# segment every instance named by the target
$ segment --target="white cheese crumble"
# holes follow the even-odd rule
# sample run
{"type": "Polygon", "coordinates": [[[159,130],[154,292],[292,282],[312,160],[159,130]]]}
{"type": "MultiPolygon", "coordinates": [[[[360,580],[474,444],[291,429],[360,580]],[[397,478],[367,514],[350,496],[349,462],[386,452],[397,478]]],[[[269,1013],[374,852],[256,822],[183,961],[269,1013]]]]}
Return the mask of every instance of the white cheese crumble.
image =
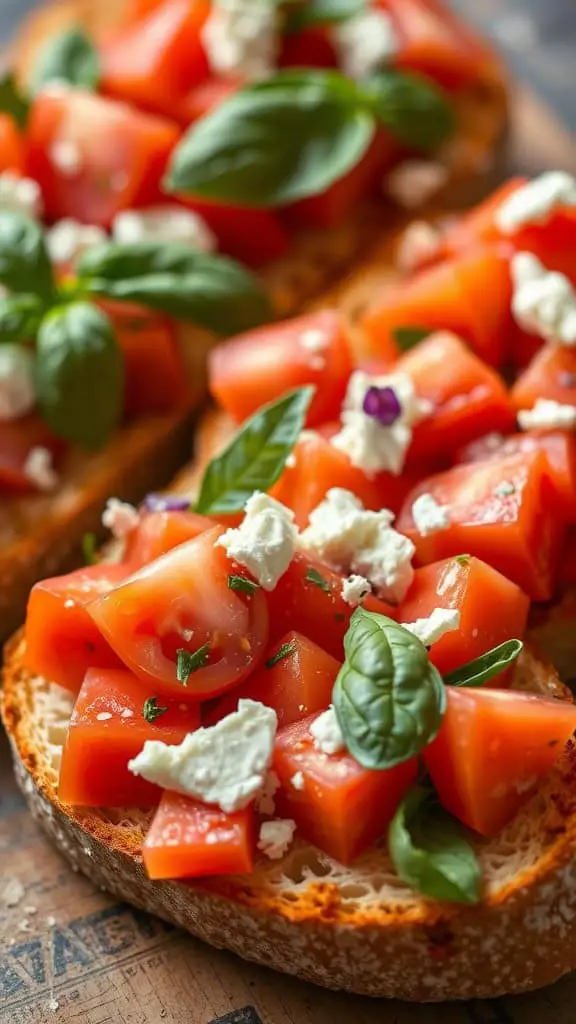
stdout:
{"type": "Polygon", "coordinates": [[[382,67],[397,53],[399,42],[392,19],[386,11],[367,8],[358,13],[337,23],[332,30],[332,40],[337,53],[339,66],[345,75],[353,79],[362,79],[382,67]]]}
{"type": "Polygon", "coordinates": [[[519,411],[517,415],[518,423],[522,430],[548,430],[561,429],[574,430],[576,426],[576,406],[540,398],[536,402],[532,409],[524,409],[519,411]]]}
{"type": "Polygon", "coordinates": [[[114,240],[122,244],[128,244],[144,242],[173,243],[184,244],[197,251],[204,252],[214,252],[217,247],[217,239],[204,219],[195,212],[176,205],[165,204],[138,210],[125,210],[116,215],[112,224],[112,233],[114,240]]]}
{"type": "Polygon", "coordinates": [[[507,198],[497,210],[495,220],[498,227],[504,234],[510,235],[526,226],[546,223],[560,207],[576,207],[576,178],[567,172],[559,171],[550,171],[543,174],[521,187],[507,198]]]}
{"type": "Polygon", "coordinates": [[[333,707],[331,704],[328,709],[322,713],[311,723],[309,731],[313,739],[313,744],[316,749],[323,753],[330,755],[338,753],[345,749],[345,745],[344,738],[333,707]]]}
{"type": "Polygon", "coordinates": [[[384,599],[397,602],[403,599],[412,581],[414,573],[411,562],[415,549],[410,540],[392,528],[393,514],[385,509],[376,512],[365,509],[359,499],[352,493],[340,488],[331,488],[323,500],[310,514],[308,527],[300,534],[298,541],[299,547],[331,565],[339,572],[361,576],[370,582],[384,599]]]}
{"type": "Polygon", "coordinates": [[[74,263],[85,251],[106,242],[108,236],[100,226],[83,224],[71,218],[66,218],[59,221],[47,230],[45,237],[48,253],[52,262],[57,264],[74,263]]]}
{"type": "Polygon", "coordinates": [[[53,466],[53,458],[50,450],[42,446],[36,446],[31,449],[23,466],[24,474],[39,490],[48,492],[53,490],[58,484],[59,478],[53,466]]]}
{"type": "Polygon", "coordinates": [[[300,345],[307,351],[311,353],[316,354],[323,352],[326,348],[328,343],[328,339],[325,332],[317,328],[311,328],[302,332],[299,337],[300,345]]]}
{"type": "Polygon", "coordinates": [[[442,164],[436,161],[429,161],[414,159],[403,161],[387,173],[383,183],[385,193],[401,207],[405,209],[414,209],[427,203],[446,185],[449,175],[448,169],[442,164]]]}
{"type": "Polygon", "coordinates": [[[400,238],[396,253],[396,264],[399,270],[405,274],[410,273],[429,261],[435,258],[441,247],[442,235],[438,228],[423,220],[415,220],[405,229],[400,238]]]}
{"type": "Polygon", "coordinates": [[[110,530],[116,539],[123,539],[139,525],[140,517],[137,509],[132,505],[122,501],[117,498],[113,497],[108,499],[105,510],[102,515],[102,524],[105,528],[110,530]]]}
{"type": "Polygon", "coordinates": [[[7,343],[0,346],[0,422],[12,421],[21,417],[32,410],[35,404],[35,392],[32,356],[28,351],[18,345],[7,343]]]}
{"type": "Polygon", "coordinates": [[[365,595],[371,592],[371,586],[369,581],[363,576],[353,574],[343,580],[342,585],[341,592],[343,600],[352,607],[356,607],[365,595]]]}
{"type": "Polygon", "coordinates": [[[74,140],[64,138],[55,140],[50,147],[48,155],[54,167],[65,177],[75,177],[81,172],[83,163],[81,150],[78,145],[74,140]]]}
{"type": "Polygon", "coordinates": [[[530,252],[520,252],[513,256],[511,262],[511,272],[514,288],[512,303],[512,312],[517,323],[525,331],[538,335],[549,342],[570,347],[576,346],[576,292],[570,280],[563,274],[549,270],[530,252]]]}
{"type": "Polygon", "coordinates": [[[268,821],[261,824],[257,846],[269,859],[281,859],[287,851],[291,845],[296,827],[295,821],[291,819],[277,819],[272,821],[268,821]]]}
{"type": "Polygon", "coordinates": [[[291,777],[290,782],[292,787],[298,791],[303,791],[305,787],[305,780],[304,775],[302,771],[298,771],[291,777]]]}
{"type": "Polygon", "coordinates": [[[256,799],[255,803],[258,813],[265,815],[270,815],[274,814],[275,808],[275,795],[281,784],[277,773],[270,769],[266,774],[262,788],[256,799]]]}
{"type": "Polygon", "coordinates": [[[386,470],[397,476],[402,472],[412,437],[412,427],[431,412],[430,402],[418,398],[415,392],[413,382],[408,374],[400,373],[373,377],[357,369],[350,378],[341,416],[342,429],[331,438],[332,445],[345,453],[353,464],[369,477],[386,470]],[[363,404],[366,393],[370,387],[393,389],[401,407],[401,415],[391,426],[384,426],[375,417],[367,415],[363,410],[363,404]]]}
{"type": "Polygon", "coordinates": [[[274,710],[256,701],[241,699],[236,710],[211,727],[202,727],[186,736],[179,745],[169,745],[159,741],[146,741],[142,750],[128,765],[130,771],[164,788],[191,796],[209,804],[217,804],[226,814],[242,809],[254,799],[262,788],[272,755],[277,726],[277,716],[274,710]]]}
{"type": "Polygon", "coordinates": [[[416,499],[412,506],[412,515],[415,527],[420,536],[424,537],[446,528],[450,526],[449,506],[439,504],[431,493],[425,492],[416,499]]]}
{"type": "Polygon", "coordinates": [[[401,623],[402,627],[418,638],[424,645],[428,647],[436,643],[448,632],[458,630],[460,623],[460,611],[451,609],[435,608],[428,617],[418,619],[410,623],[401,623]]]}
{"type": "Polygon", "coordinates": [[[217,75],[236,76],[247,82],[265,80],[274,73],[280,44],[278,13],[276,4],[255,0],[215,0],[211,5],[211,12],[201,31],[202,42],[212,71],[217,75]]]}
{"type": "Polygon", "coordinates": [[[35,219],[40,217],[42,212],[42,193],[39,185],[35,180],[20,176],[10,171],[5,171],[0,174],[0,211],[18,212],[35,219]]]}
{"type": "Polygon", "coordinates": [[[216,545],[224,547],[230,559],[247,568],[265,590],[273,590],[281,576],[286,572],[293,558],[297,536],[297,529],[294,523],[294,513],[284,505],[263,493],[255,492],[246,503],[244,519],[239,527],[229,529],[216,541],[216,545]]]}

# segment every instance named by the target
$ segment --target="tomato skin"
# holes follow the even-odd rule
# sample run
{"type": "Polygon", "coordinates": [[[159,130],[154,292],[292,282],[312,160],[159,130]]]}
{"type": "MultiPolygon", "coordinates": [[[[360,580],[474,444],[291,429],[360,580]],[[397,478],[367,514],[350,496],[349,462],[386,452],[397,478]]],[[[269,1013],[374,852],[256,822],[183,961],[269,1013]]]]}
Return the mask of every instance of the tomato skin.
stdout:
{"type": "Polygon", "coordinates": [[[417,758],[385,771],[373,771],[363,768],[346,752],[328,756],[315,748],[308,729],[317,716],[313,716],[281,729],[276,739],[272,765],[281,780],[281,788],[276,796],[276,811],[279,816],[293,818],[302,836],[343,864],[349,864],[378,838],[383,835],[402,797],[417,777],[417,758]],[[297,772],[303,772],[304,789],[296,790],[291,781],[297,772]]]}
{"type": "Polygon", "coordinates": [[[576,405],[576,355],[572,349],[547,344],[541,346],[529,364],[518,377],[511,390],[511,401],[516,410],[531,408],[539,398],[549,399],[563,404],[576,405]]]}
{"type": "Polygon", "coordinates": [[[161,556],[103,597],[90,603],[88,611],[97,627],[126,666],[153,692],[162,697],[180,694],[191,700],[209,699],[239,684],[261,663],[268,637],[268,616],[266,598],[260,589],[249,595],[232,591],[228,586],[228,575],[241,571],[227,557],[223,548],[214,545],[225,530],[215,527],[161,556]],[[210,644],[209,661],[191,674],[185,686],[176,679],[176,650],[183,649],[194,652],[206,644],[210,644]]]}
{"type": "Polygon", "coordinates": [[[486,836],[497,834],[531,796],[538,781],[550,771],[576,728],[576,706],[557,700],[548,700],[534,694],[509,690],[447,687],[447,709],[438,736],[424,751],[424,760],[442,805],[469,827],[486,836]]]}
{"type": "Polygon", "coordinates": [[[26,471],[26,461],[32,449],[38,447],[46,448],[52,455],[53,461],[57,465],[67,446],[64,441],[54,436],[39,415],[33,412],[26,416],[16,420],[0,422],[0,492],[7,494],[31,494],[38,491],[38,487],[26,471]]]}
{"type": "Polygon", "coordinates": [[[166,701],[163,706],[169,709],[149,724],[143,716],[143,695],[140,681],[126,670],[90,668],[87,672],[76,700],[62,756],[58,793],[61,800],[72,805],[109,807],[139,807],[156,806],[161,796],[161,788],[129,772],[128,761],[138,754],[147,740],[156,740],[169,744],[177,744],[200,725],[198,706],[183,703],[181,698],[166,701]]]}
{"type": "Polygon", "coordinates": [[[209,358],[210,391],[217,401],[238,423],[245,420],[264,404],[274,400],[288,390],[312,383],[317,389],[308,412],[307,423],[309,427],[338,415],[352,368],[350,353],[342,322],[336,311],[324,310],[244,333],[215,348],[209,358]],[[317,335],[322,349],[317,352],[306,347],[306,340],[317,335]]]}
{"type": "Polygon", "coordinates": [[[273,210],[247,208],[216,203],[190,196],[180,195],[174,198],[182,205],[199,214],[207,223],[218,239],[220,249],[227,254],[252,268],[256,268],[280,258],[290,247],[290,238],[277,214],[273,210]]]}
{"type": "Polygon", "coordinates": [[[25,664],[30,671],[55,682],[77,694],[87,670],[94,667],[109,669],[121,667],[121,661],[97,629],[86,609],[87,604],[99,595],[107,592],[130,575],[134,568],[130,564],[98,563],[63,576],[46,579],[35,584],[30,594],[27,610],[25,664]]]}
{"type": "Polygon", "coordinates": [[[141,568],[183,543],[212,528],[214,524],[212,520],[192,512],[177,511],[141,513],[139,524],[127,539],[124,558],[136,568],[141,568]]]}
{"type": "Polygon", "coordinates": [[[242,84],[239,80],[211,76],[191,90],[184,100],[180,102],[177,113],[177,120],[185,127],[210,113],[236,93],[242,84]]]}
{"type": "Polygon", "coordinates": [[[24,138],[14,119],[8,114],[0,113],[0,172],[9,171],[18,174],[24,174],[25,166],[25,143],[24,138]]]}
{"type": "Polygon", "coordinates": [[[330,34],[326,27],[319,25],[284,35],[278,62],[279,67],[313,67],[328,68],[337,66],[337,60],[336,53],[330,39],[330,34]]]}
{"type": "MultiPolygon", "coordinates": [[[[435,608],[457,609],[460,614],[459,629],[448,632],[428,650],[431,660],[442,674],[446,674],[507,640],[524,637],[529,609],[529,599],[517,585],[487,564],[476,558],[470,556],[466,561],[450,558],[417,569],[411,586],[405,599],[398,608],[398,621],[405,623],[429,616],[435,608]]],[[[490,683],[496,686],[505,686],[506,675],[501,674],[490,683]]]]}
{"type": "Polygon", "coordinates": [[[411,538],[416,546],[416,555],[420,564],[426,564],[463,553],[470,553],[486,562],[515,582],[534,600],[548,600],[553,593],[558,556],[564,534],[563,523],[558,519],[554,488],[550,479],[546,456],[538,451],[530,455],[523,453],[505,458],[457,466],[422,481],[407,498],[395,527],[411,538]],[[449,507],[450,526],[424,537],[415,529],[411,506],[422,493],[430,493],[438,503],[449,507]],[[503,494],[497,490],[504,480],[514,488],[511,494],[503,494]]]}

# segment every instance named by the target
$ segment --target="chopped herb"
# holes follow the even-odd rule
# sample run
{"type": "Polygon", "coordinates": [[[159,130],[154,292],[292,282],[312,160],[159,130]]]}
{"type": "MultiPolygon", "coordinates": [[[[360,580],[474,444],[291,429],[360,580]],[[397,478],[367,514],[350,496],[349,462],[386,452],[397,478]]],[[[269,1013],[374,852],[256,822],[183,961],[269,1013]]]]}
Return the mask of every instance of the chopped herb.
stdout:
{"type": "Polygon", "coordinates": [[[186,686],[190,675],[205,666],[210,656],[210,643],[207,642],[195,651],[191,652],[184,649],[177,649],[177,680],[186,686]]]}
{"type": "Polygon", "coordinates": [[[493,492],[494,496],[499,497],[506,497],[510,496],[515,493],[515,489],[514,485],[509,481],[504,480],[495,487],[493,492]]]}
{"type": "Polygon", "coordinates": [[[260,588],[260,585],[254,581],[242,576],[232,574],[228,576],[228,587],[233,591],[237,591],[252,595],[256,590],[260,588]]]}
{"type": "Polygon", "coordinates": [[[269,669],[273,667],[282,660],[292,654],[296,652],[296,645],[295,641],[291,641],[282,645],[277,652],[268,659],[265,663],[265,667],[269,669]]]}
{"type": "Polygon", "coordinates": [[[432,333],[429,328],[414,326],[400,326],[392,330],[392,335],[395,342],[401,352],[407,352],[418,344],[432,333]]]}
{"type": "Polygon", "coordinates": [[[147,722],[152,723],[159,717],[169,710],[167,706],[165,707],[158,706],[158,698],[153,696],[145,700],[143,707],[143,717],[147,722]]]}
{"type": "Polygon", "coordinates": [[[469,564],[471,557],[469,554],[463,554],[455,556],[456,562],[463,566],[465,566],[469,564]]]}
{"type": "Polygon", "coordinates": [[[86,565],[93,565],[98,562],[97,549],[97,538],[95,532],[88,532],[83,535],[82,542],[82,548],[84,560],[86,565]]]}
{"type": "Polygon", "coordinates": [[[323,592],[329,594],[330,592],[330,587],[328,583],[315,568],[309,568],[304,579],[320,588],[323,592]]]}

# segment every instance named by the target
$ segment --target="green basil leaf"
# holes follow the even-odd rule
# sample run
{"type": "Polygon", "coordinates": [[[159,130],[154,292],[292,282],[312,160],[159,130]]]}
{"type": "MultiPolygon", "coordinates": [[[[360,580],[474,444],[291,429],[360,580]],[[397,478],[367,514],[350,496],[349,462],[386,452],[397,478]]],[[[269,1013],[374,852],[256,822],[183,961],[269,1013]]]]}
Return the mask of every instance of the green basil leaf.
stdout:
{"type": "Polygon", "coordinates": [[[453,107],[444,91],[429,80],[419,76],[401,71],[389,69],[377,72],[363,83],[373,109],[380,122],[394,135],[397,140],[413,149],[426,151],[437,148],[455,132],[456,122],[453,107]]]}
{"type": "Polygon", "coordinates": [[[394,341],[401,352],[407,352],[418,344],[432,333],[429,328],[414,326],[399,326],[391,331],[394,341]]]}
{"type": "Polygon", "coordinates": [[[355,84],[334,70],[294,70],[282,72],[266,82],[244,88],[190,128],[174,152],[165,185],[170,192],[192,193],[205,198],[253,207],[272,207],[321,193],[358,163],[368,148],[375,132],[375,118],[355,84]]]}
{"type": "Polygon", "coordinates": [[[18,126],[22,129],[26,128],[30,106],[30,102],[20,90],[13,74],[10,71],[0,78],[0,112],[11,115],[18,126]]]}
{"type": "Polygon", "coordinates": [[[305,580],[313,584],[327,594],[331,593],[330,585],[326,580],[314,567],[310,567],[307,571],[305,576],[305,580]]]}
{"type": "Polygon", "coordinates": [[[392,862],[399,877],[413,889],[429,897],[439,900],[470,904],[477,904],[481,898],[481,871],[475,852],[466,837],[466,832],[459,822],[440,808],[433,793],[424,787],[416,787],[407,794],[399,806],[389,827],[388,846],[392,862]]]}
{"type": "Polygon", "coordinates": [[[517,659],[523,648],[523,643],[517,639],[512,639],[502,643],[479,657],[447,674],[444,678],[444,684],[460,687],[479,687],[511,665],[517,659]]]}
{"type": "Polygon", "coordinates": [[[195,511],[205,514],[230,513],[242,510],[250,496],[256,491],[267,491],[280,476],[286,461],[304,425],[306,414],[314,391],[313,387],[304,387],[289,392],[276,401],[261,408],[245,423],[225,450],[210,462],[204,474],[195,511]]]}
{"type": "Polygon", "coordinates": [[[10,292],[32,294],[40,298],[48,307],[55,300],[55,286],[50,262],[46,248],[42,229],[34,220],[18,212],[2,211],[0,215],[0,281],[10,292]]]}
{"type": "Polygon", "coordinates": [[[98,563],[99,559],[98,554],[98,546],[97,537],[94,532],[86,532],[82,538],[82,551],[85,565],[90,566],[98,563]]]}
{"type": "Polygon", "coordinates": [[[358,607],[352,615],[349,628],[344,638],[345,660],[335,681],[332,698],[337,717],[349,752],[363,766],[370,769],[387,769],[418,755],[437,733],[445,710],[446,701],[444,684],[437,670],[430,661],[425,647],[419,640],[393,620],[358,607]]]}
{"type": "Polygon", "coordinates": [[[185,245],[175,243],[162,245],[151,242],[126,244],[106,243],[87,251],[79,261],[78,276],[80,283],[89,293],[129,302],[134,302],[195,324],[222,335],[236,334],[270,321],[275,316],[262,282],[237,262],[224,256],[196,252],[185,245]]]}
{"type": "Polygon", "coordinates": [[[265,661],[265,665],[266,669],[270,669],[290,655],[296,652],[297,648],[296,642],[292,640],[281,645],[277,651],[265,661]]]}
{"type": "Polygon", "coordinates": [[[119,422],[123,407],[124,368],[123,359],[110,322],[103,312],[90,303],[79,301],[63,307],[57,307],[44,318],[37,337],[36,386],[39,405],[44,418],[55,434],[86,449],[95,450],[102,448],[119,422]]]}
{"type": "Polygon", "coordinates": [[[34,340],[45,312],[45,305],[38,296],[27,294],[9,294],[0,300],[0,343],[11,342],[30,341],[34,340]]]}
{"type": "Polygon", "coordinates": [[[93,90],[98,87],[100,76],[100,63],[98,53],[91,40],[79,26],[50,40],[40,54],[33,78],[33,91],[37,92],[49,82],[69,83],[71,85],[93,90]]]}
{"type": "Polygon", "coordinates": [[[314,26],[332,24],[347,20],[362,12],[366,8],[365,0],[306,0],[308,1],[297,5],[288,14],[285,26],[285,33],[295,33],[314,26]]]}

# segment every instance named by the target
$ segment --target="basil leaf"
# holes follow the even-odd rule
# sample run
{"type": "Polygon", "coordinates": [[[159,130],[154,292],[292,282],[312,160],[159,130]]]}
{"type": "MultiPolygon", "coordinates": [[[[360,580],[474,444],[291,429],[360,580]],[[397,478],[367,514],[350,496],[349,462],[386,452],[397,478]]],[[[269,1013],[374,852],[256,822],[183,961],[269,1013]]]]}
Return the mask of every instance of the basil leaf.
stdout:
{"type": "Polygon", "coordinates": [[[159,706],[157,697],[154,696],[147,698],[144,702],[142,714],[144,718],[148,723],[153,724],[156,719],[164,714],[169,710],[168,706],[159,706]]]}
{"type": "Polygon", "coordinates": [[[389,827],[388,846],[392,862],[399,877],[413,889],[433,899],[476,905],[481,899],[481,874],[479,862],[462,826],[439,806],[433,792],[423,787],[414,787],[400,804],[389,827]]]}
{"type": "Polygon", "coordinates": [[[81,258],[78,269],[79,282],[89,293],[143,305],[208,329],[222,335],[236,334],[270,321],[274,315],[268,296],[260,280],[234,260],[220,255],[199,253],[182,244],[159,244],[151,242],[126,244],[107,243],[89,250],[81,258]]]}
{"type": "Polygon", "coordinates": [[[365,8],[365,0],[306,0],[308,1],[298,5],[288,14],[285,26],[285,33],[295,33],[307,28],[319,25],[332,24],[347,20],[362,12],[365,8]]]}
{"type": "Polygon", "coordinates": [[[516,660],[523,648],[523,643],[517,639],[512,639],[502,643],[484,654],[444,676],[444,684],[462,687],[478,687],[498,674],[508,667],[516,660]]]}
{"type": "Polygon", "coordinates": [[[432,333],[430,328],[419,327],[415,326],[399,326],[391,331],[395,343],[401,352],[407,352],[418,344],[432,333]]]}
{"type": "Polygon", "coordinates": [[[0,343],[10,342],[31,341],[35,338],[45,311],[45,307],[43,303],[37,296],[28,294],[9,294],[0,300],[0,343]]]}
{"type": "Polygon", "coordinates": [[[454,110],[444,91],[427,79],[410,73],[390,69],[377,72],[363,83],[377,118],[399,141],[416,150],[430,150],[438,147],[454,133],[456,125],[454,110]]]}
{"type": "Polygon", "coordinates": [[[375,118],[355,84],[334,70],[308,70],[283,71],[268,81],[244,88],[210,114],[192,125],[174,152],[165,185],[170,192],[192,193],[205,198],[252,207],[272,207],[321,193],[358,163],[368,148],[375,132],[375,118]]]}
{"type": "Polygon", "coordinates": [[[430,661],[425,647],[419,640],[393,620],[358,607],[352,615],[349,628],[344,638],[345,660],[335,681],[332,700],[348,750],[362,766],[371,769],[387,769],[416,756],[437,734],[445,709],[445,689],[440,675],[430,661]]]}
{"type": "Polygon", "coordinates": [[[33,79],[33,92],[39,92],[46,83],[57,81],[91,90],[97,89],[100,77],[100,63],[97,51],[90,39],[81,28],[77,27],[50,40],[40,54],[37,62],[37,66],[33,79]]]}
{"type": "Polygon", "coordinates": [[[313,387],[303,387],[289,392],[276,401],[261,408],[245,423],[227,448],[210,462],[204,474],[195,511],[206,514],[229,513],[242,510],[250,496],[256,491],[267,491],[282,473],[286,461],[304,425],[306,414],[314,391],[313,387]]]}
{"type": "Polygon", "coordinates": [[[41,227],[32,219],[19,212],[4,211],[0,213],[0,282],[11,292],[37,295],[47,305],[51,305],[55,298],[55,286],[50,262],[47,252],[41,227]]]}
{"type": "Polygon", "coordinates": [[[55,434],[90,450],[103,448],[122,415],[124,375],[122,355],[109,320],[104,313],[89,302],[79,301],[63,307],[57,307],[46,316],[39,330],[37,340],[36,387],[39,405],[44,418],[55,434]]]}
{"type": "Polygon", "coordinates": [[[10,115],[21,129],[25,128],[27,123],[30,106],[29,101],[20,90],[13,74],[8,71],[0,80],[0,112],[10,115]]]}

